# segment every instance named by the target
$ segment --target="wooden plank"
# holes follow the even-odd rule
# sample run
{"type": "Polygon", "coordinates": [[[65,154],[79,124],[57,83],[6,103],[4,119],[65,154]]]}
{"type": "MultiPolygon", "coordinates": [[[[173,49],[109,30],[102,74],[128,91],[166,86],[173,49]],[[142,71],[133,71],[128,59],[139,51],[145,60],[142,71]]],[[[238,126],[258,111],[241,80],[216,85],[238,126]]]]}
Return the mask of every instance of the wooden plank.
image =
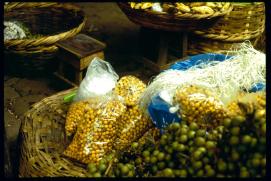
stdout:
{"type": "Polygon", "coordinates": [[[106,48],[106,44],[105,44],[102,42],[84,34],[79,34],[71,38],[61,41],[56,44],[60,49],[63,49],[75,55],[80,58],[80,59],[89,55],[103,50],[106,48]]]}
{"type": "Polygon", "coordinates": [[[64,50],[60,50],[57,54],[57,58],[64,63],[66,63],[72,65],[75,69],[80,70],[80,59],[74,55],[69,52],[65,52],[64,50]]]}
{"type": "Polygon", "coordinates": [[[57,56],[59,60],[60,59],[63,62],[71,65],[76,69],[81,71],[82,70],[88,67],[88,66],[94,57],[98,57],[102,59],[104,59],[104,52],[98,52],[90,55],[84,58],[78,60],[78,59],[73,56],[71,56],[68,54],[61,52],[59,52],[57,56]]]}
{"type": "Polygon", "coordinates": [[[140,61],[147,67],[151,70],[156,72],[160,72],[160,68],[157,64],[150,60],[144,57],[143,58],[142,56],[140,61]]]}
{"type": "Polygon", "coordinates": [[[88,67],[88,66],[91,62],[93,59],[93,58],[98,57],[102,59],[103,61],[104,59],[104,52],[102,51],[100,52],[98,52],[93,54],[81,59],[80,62],[80,66],[79,70],[82,70],[88,67]]]}
{"type": "Polygon", "coordinates": [[[78,87],[78,85],[67,79],[61,75],[57,72],[54,72],[54,75],[65,82],[74,87],[78,87]]]}

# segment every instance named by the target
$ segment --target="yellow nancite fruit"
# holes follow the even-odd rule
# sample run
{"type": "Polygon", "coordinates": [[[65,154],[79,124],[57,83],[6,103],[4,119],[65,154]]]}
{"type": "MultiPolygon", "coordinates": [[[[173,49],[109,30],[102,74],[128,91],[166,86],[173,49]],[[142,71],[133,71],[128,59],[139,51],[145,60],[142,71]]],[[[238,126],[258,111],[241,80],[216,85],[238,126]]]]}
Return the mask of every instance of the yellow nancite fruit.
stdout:
{"type": "Polygon", "coordinates": [[[98,163],[108,152],[112,150],[114,142],[117,137],[118,128],[117,125],[117,120],[120,115],[126,110],[126,106],[121,102],[117,100],[111,100],[102,104],[95,101],[87,105],[85,109],[84,114],[81,121],[78,125],[78,127],[74,137],[71,143],[64,152],[64,155],[82,162],[83,163],[98,163]]]}
{"type": "Polygon", "coordinates": [[[119,129],[118,138],[116,142],[116,149],[122,150],[126,148],[131,145],[134,141],[138,140],[142,135],[152,127],[153,127],[153,124],[150,118],[145,115],[139,107],[138,105],[132,107],[128,107],[126,111],[118,120],[118,125],[119,129]]]}
{"type": "Polygon", "coordinates": [[[183,86],[177,89],[176,91],[173,99],[175,104],[177,104],[181,107],[179,113],[183,119],[187,120],[189,122],[197,122],[200,126],[205,127],[212,127],[217,126],[219,122],[223,120],[227,117],[227,113],[222,102],[212,94],[212,92],[205,88],[193,85],[189,85],[187,86],[183,86]]]}
{"type": "Polygon", "coordinates": [[[87,101],[79,101],[81,102],[76,102],[71,105],[69,109],[66,117],[65,130],[67,135],[69,136],[75,133],[77,126],[78,122],[80,122],[84,114],[84,110],[87,104],[87,101]]]}
{"type": "Polygon", "coordinates": [[[146,88],[146,84],[145,84],[139,79],[134,76],[129,75],[121,78],[116,85],[114,92],[118,95],[123,97],[127,106],[133,106],[137,104],[139,99],[139,98],[146,88]]]}

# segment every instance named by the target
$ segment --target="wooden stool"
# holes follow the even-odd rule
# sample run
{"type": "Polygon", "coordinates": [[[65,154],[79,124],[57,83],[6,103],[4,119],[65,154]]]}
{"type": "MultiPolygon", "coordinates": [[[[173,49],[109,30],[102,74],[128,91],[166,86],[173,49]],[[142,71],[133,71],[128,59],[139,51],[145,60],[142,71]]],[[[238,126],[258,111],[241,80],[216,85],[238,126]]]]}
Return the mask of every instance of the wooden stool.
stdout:
{"type": "Polygon", "coordinates": [[[54,73],[55,75],[69,84],[73,86],[78,86],[81,82],[86,72],[88,66],[94,57],[98,57],[104,60],[104,54],[103,50],[105,49],[106,45],[103,43],[95,39],[84,34],[79,34],[74,37],[57,43],[59,50],[57,57],[59,60],[59,64],[58,71],[54,73]]]}
{"type": "Polygon", "coordinates": [[[172,64],[177,61],[186,57],[187,57],[187,32],[170,32],[151,29],[141,28],[140,35],[140,43],[139,41],[141,57],[140,59],[144,66],[155,72],[159,72],[167,68],[172,64]]]}

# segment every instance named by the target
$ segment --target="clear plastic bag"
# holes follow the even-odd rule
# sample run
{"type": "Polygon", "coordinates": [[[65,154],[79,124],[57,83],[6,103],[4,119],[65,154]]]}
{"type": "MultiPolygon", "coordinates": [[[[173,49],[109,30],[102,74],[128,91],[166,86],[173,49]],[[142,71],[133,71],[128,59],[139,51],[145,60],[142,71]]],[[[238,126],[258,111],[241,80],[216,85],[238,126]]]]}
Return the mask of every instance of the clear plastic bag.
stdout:
{"type": "Polygon", "coordinates": [[[123,77],[118,81],[114,90],[114,92],[118,95],[123,97],[127,106],[133,106],[137,104],[141,95],[144,91],[146,88],[146,84],[141,81],[141,80],[134,76],[129,75],[123,77]]]}
{"type": "Polygon", "coordinates": [[[104,95],[112,90],[115,86],[119,77],[114,70],[112,66],[108,62],[104,61],[97,57],[95,57],[92,61],[88,67],[86,75],[80,85],[77,93],[74,99],[74,101],[78,101],[87,99],[87,98],[99,96],[104,95]]]}
{"type": "Polygon", "coordinates": [[[236,98],[230,102],[227,106],[228,115],[229,117],[233,117],[239,115],[244,116],[247,114],[253,114],[254,110],[259,109],[265,109],[266,107],[266,92],[264,91],[257,91],[259,92],[254,92],[250,93],[246,92],[240,92],[236,98]]]}
{"type": "Polygon", "coordinates": [[[153,125],[151,119],[147,116],[143,114],[143,112],[138,105],[139,99],[146,88],[146,84],[136,77],[131,75],[129,75],[121,78],[116,85],[114,92],[118,95],[123,97],[126,105],[127,105],[127,109],[125,113],[119,118],[118,123],[120,132],[118,134],[118,138],[116,142],[115,148],[118,150],[122,150],[126,148],[131,145],[131,143],[137,140],[153,125]]]}
{"type": "Polygon", "coordinates": [[[90,103],[87,101],[78,101],[80,102],[75,102],[70,105],[66,118],[65,127],[66,135],[69,136],[70,136],[75,133],[77,126],[78,123],[80,123],[85,113],[86,106],[90,103]]]}
{"type": "Polygon", "coordinates": [[[87,99],[87,105],[84,107],[82,119],[77,123],[77,129],[73,139],[71,143],[64,152],[64,155],[77,160],[83,163],[97,163],[109,152],[113,149],[113,146],[117,137],[118,130],[117,121],[120,116],[125,112],[126,108],[127,107],[123,104],[123,100],[118,96],[110,94],[112,95],[108,95],[94,98],[87,99]]]}
{"type": "Polygon", "coordinates": [[[128,107],[125,113],[118,119],[119,129],[118,137],[116,141],[115,148],[118,150],[122,150],[126,148],[131,145],[134,141],[136,141],[141,137],[145,134],[144,133],[154,126],[150,118],[145,115],[138,105],[135,106],[129,107],[128,107]]]}
{"type": "Polygon", "coordinates": [[[197,122],[199,126],[206,127],[213,127],[217,126],[219,122],[223,120],[227,117],[227,112],[224,103],[220,100],[217,97],[213,92],[206,88],[202,86],[194,85],[185,85],[177,88],[174,96],[174,104],[177,104],[179,107],[179,114],[181,115],[181,119],[190,122],[197,122]]]}

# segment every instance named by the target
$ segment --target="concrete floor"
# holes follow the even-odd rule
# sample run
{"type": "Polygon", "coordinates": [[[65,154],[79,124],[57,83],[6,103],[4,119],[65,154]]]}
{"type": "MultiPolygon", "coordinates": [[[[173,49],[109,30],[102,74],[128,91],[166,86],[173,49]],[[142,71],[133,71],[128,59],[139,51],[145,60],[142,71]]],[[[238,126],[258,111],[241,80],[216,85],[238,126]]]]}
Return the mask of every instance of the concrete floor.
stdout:
{"type": "MultiPolygon", "coordinates": [[[[118,74],[122,75],[131,73],[143,77],[141,78],[147,80],[147,78],[142,76],[139,70],[140,70],[141,64],[136,64],[134,58],[137,52],[139,26],[136,25],[128,20],[116,3],[74,3],[82,7],[88,18],[88,21],[84,32],[89,35],[97,39],[106,43],[107,47],[105,51],[105,59],[110,62],[118,74]]],[[[24,113],[31,108],[31,105],[46,97],[54,94],[59,91],[71,88],[71,87],[55,79],[51,72],[49,72],[44,76],[26,76],[17,75],[7,71],[4,77],[4,122],[6,133],[8,146],[10,147],[10,153],[13,170],[12,176],[17,176],[18,172],[18,146],[19,144],[17,140],[20,126],[24,113]]],[[[9,61],[9,57],[5,57],[5,61],[9,61]]],[[[20,69],[16,69],[17,73],[21,71],[20,69]]]]}

